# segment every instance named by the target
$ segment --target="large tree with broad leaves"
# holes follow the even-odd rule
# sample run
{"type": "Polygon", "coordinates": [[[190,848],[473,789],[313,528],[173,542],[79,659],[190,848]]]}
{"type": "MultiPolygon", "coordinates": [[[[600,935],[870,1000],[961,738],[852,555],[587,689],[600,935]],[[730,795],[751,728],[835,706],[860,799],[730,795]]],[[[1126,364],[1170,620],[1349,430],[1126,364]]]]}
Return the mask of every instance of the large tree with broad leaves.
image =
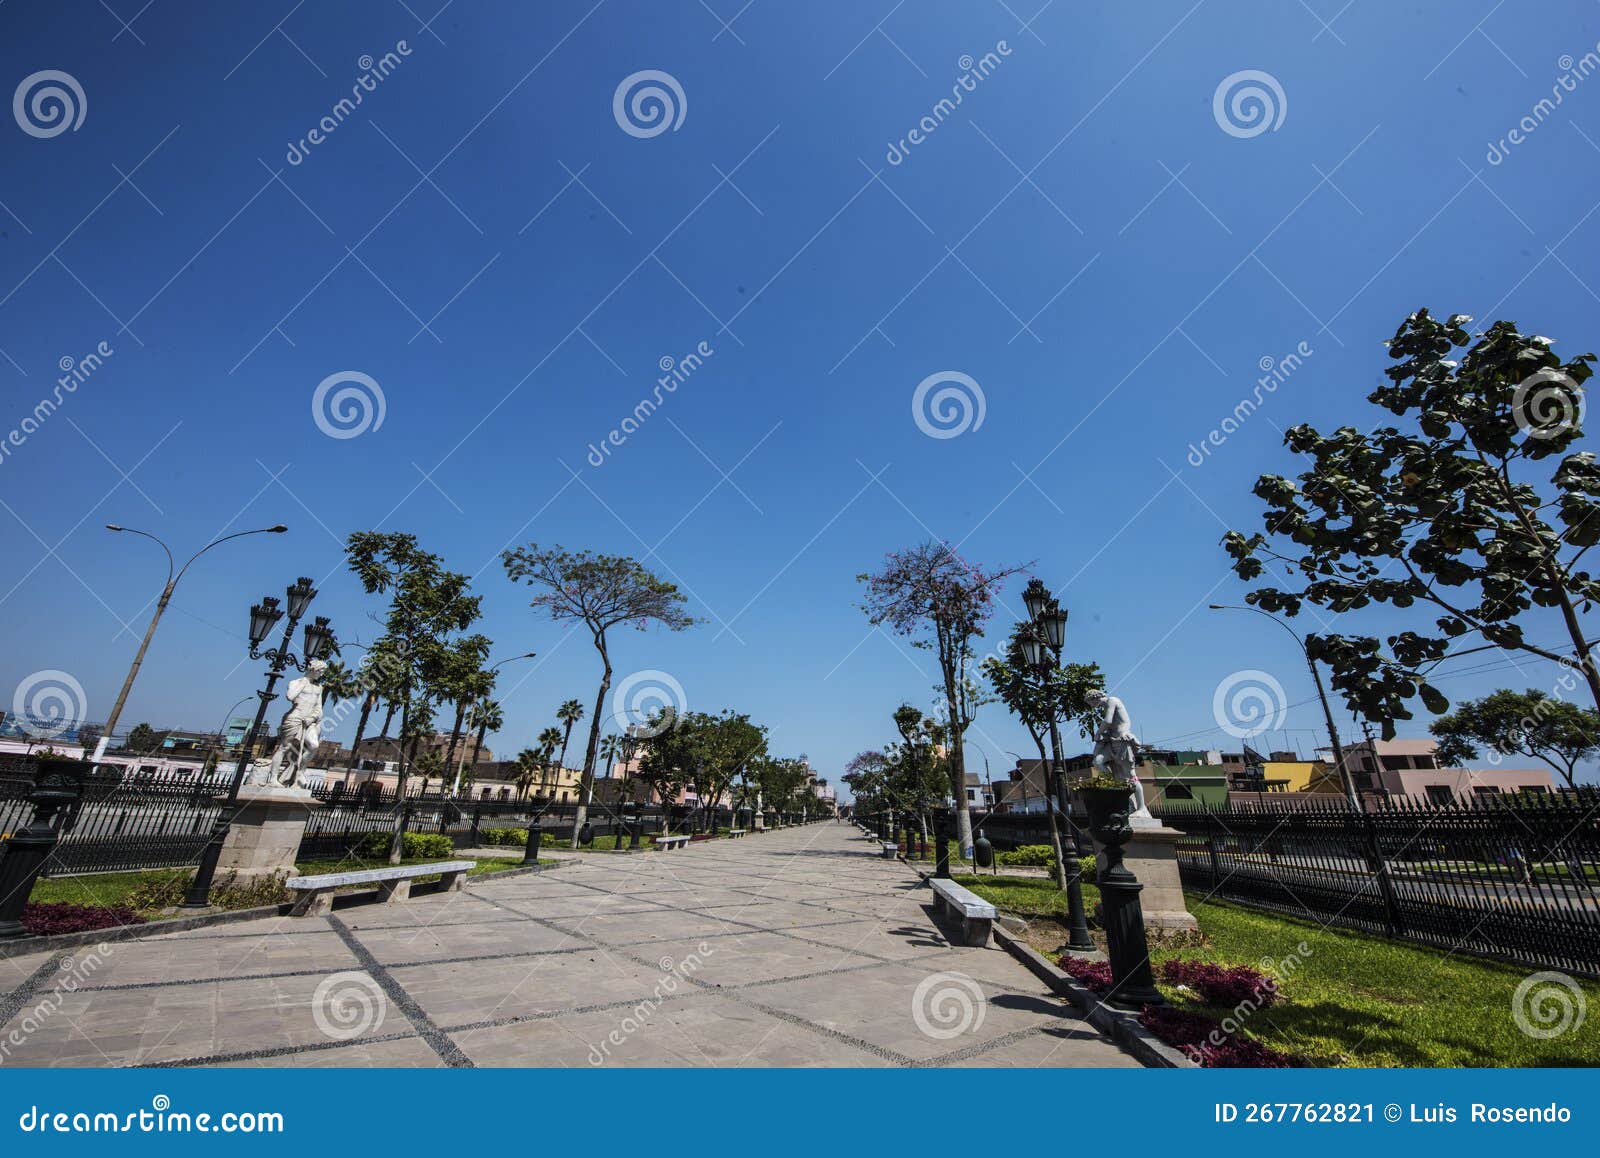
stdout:
{"type": "Polygon", "coordinates": [[[1417,697],[1434,714],[1448,710],[1448,699],[1427,681],[1428,672],[1445,657],[1493,647],[1579,666],[1598,707],[1600,683],[1582,621],[1600,593],[1600,585],[1582,566],[1583,555],[1600,539],[1600,466],[1591,452],[1571,450],[1581,436],[1582,385],[1591,375],[1592,353],[1561,360],[1548,338],[1523,333],[1513,322],[1499,321],[1475,337],[1465,328],[1473,319],[1458,313],[1441,322],[1424,309],[1406,318],[1387,345],[1394,362],[1368,400],[1405,421],[1364,432],[1348,425],[1325,435],[1306,424],[1288,430],[1285,443],[1310,464],[1295,479],[1264,474],[1253,491],[1265,503],[1264,533],[1230,532],[1223,541],[1239,577],[1250,582],[1282,569],[1287,585],[1257,587],[1246,601],[1264,610],[1294,616],[1311,604],[1342,615],[1378,604],[1427,612],[1427,620],[1385,637],[1333,632],[1307,635],[1308,651],[1333,669],[1333,683],[1351,710],[1394,737],[1394,720],[1412,718],[1408,703],[1417,697]],[[1561,644],[1525,635],[1533,609],[1553,610],[1567,639],[1561,644]]]}
{"type": "Polygon", "coordinates": [[[956,809],[959,842],[964,855],[972,856],[972,832],[965,791],[964,739],[982,695],[970,674],[974,644],[992,613],[996,588],[1023,567],[1007,567],[989,570],[963,559],[948,543],[928,541],[909,549],[890,553],[878,571],[856,577],[868,588],[863,608],[872,624],[886,627],[936,655],[946,710],[945,726],[950,748],[948,766],[950,790],[956,809]]]}
{"type": "Polygon", "coordinates": [[[530,585],[535,593],[529,605],[558,623],[569,622],[586,627],[602,662],[602,676],[595,699],[586,747],[579,797],[571,832],[571,848],[579,848],[579,834],[587,819],[587,809],[593,795],[594,776],[602,724],[607,717],[605,701],[613,675],[608,636],[612,627],[631,626],[643,631],[655,623],[674,631],[683,630],[697,622],[682,609],[686,601],[675,585],[658,577],[634,558],[529,545],[504,552],[502,559],[509,580],[530,585]]]}

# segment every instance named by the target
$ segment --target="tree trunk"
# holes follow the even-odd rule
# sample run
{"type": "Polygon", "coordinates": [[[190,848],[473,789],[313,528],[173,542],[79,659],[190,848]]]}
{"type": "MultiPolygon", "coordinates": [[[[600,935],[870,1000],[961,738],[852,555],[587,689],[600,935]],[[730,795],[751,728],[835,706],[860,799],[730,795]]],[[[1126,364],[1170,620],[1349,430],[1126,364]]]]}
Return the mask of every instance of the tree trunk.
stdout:
{"type": "MultiPolygon", "coordinates": [[[[390,844],[388,861],[392,865],[398,865],[402,857],[406,813],[405,806],[405,790],[409,765],[403,742],[398,753],[400,758],[397,766],[396,797],[397,816],[390,844]]],[[[405,696],[401,709],[401,737],[403,741],[408,729],[409,719],[409,696],[405,696]]]]}
{"type": "Polygon", "coordinates": [[[446,759],[441,778],[441,792],[446,782],[452,782],[452,790],[459,786],[459,778],[455,765],[455,755],[461,733],[466,706],[466,701],[457,701],[454,722],[447,748],[446,759]]]}
{"type": "Polygon", "coordinates": [[[347,771],[353,770],[358,757],[356,753],[363,738],[372,712],[376,706],[378,698],[376,691],[368,691],[363,700],[363,704],[352,744],[350,760],[347,764],[347,771]]]}
{"type": "Polygon", "coordinates": [[[949,776],[953,797],[959,852],[964,859],[971,860],[974,854],[971,818],[966,795],[964,752],[964,728],[961,724],[959,693],[956,687],[953,666],[943,665],[950,735],[949,776]]]}
{"type": "MultiPolygon", "coordinates": [[[[1056,863],[1056,875],[1058,887],[1064,894],[1068,889],[1065,866],[1065,853],[1059,828],[1058,809],[1061,797],[1057,783],[1059,751],[1054,751],[1055,745],[1052,738],[1052,753],[1047,755],[1042,738],[1029,729],[1038,749],[1043,767],[1050,836],[1056,863]]],[[[1072,855],[1077,856],[1077,846],[1074,840],[1072,855]]]]}
{"type": "Polygon", "coordinates": [[[579,834],[587,819],[588,806],[592,798],[595,764],[597,756],[603,712],[613,673],[602,635],[597,635],[595,641],[603,662],[603,675],[598,689],[587,742],[584,764],[571,834],[570,848],[579,849],[579,834]]]}

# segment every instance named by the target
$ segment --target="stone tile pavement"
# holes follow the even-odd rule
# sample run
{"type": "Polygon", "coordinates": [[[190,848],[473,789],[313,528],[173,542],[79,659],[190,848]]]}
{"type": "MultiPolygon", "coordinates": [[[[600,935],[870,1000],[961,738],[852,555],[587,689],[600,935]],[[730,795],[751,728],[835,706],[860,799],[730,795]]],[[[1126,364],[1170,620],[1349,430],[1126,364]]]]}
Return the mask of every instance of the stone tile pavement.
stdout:
{"type": "Polygon", "coordinates": [[[465,892],[416,898],[407,904],[341,906],[322,918],[274,918],[0,960],[0,1066],[1011,1066],[1090,1067],[1138,1064],[1054,997],[1003,950],[954,947],[933,923],[927,890],[907,866],[886,860],[852,826],[827,823],[661,853],[595,856],[552,872],[473,883],[465,892]]]}

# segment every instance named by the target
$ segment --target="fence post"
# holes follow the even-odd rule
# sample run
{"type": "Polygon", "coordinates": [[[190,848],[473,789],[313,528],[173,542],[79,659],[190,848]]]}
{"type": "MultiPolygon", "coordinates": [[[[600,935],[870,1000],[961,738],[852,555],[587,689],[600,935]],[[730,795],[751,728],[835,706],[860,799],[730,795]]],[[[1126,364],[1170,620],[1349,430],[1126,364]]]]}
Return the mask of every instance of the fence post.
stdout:
{"type": "Polygon", "coordinates": [[[475,848],[480,847],[481,843],[480,831],[481,809],[474,808],[472,815],[470,830],[470,837],[471,847],[475,848]]]}
{"type": "Polygon", "coordinates": [[[537,864],[538,853],[542,840],[542,832],[537,817],[529,822],[526,832],[526,844],[523,865],[537,864]]]}
{"type": "Polygon", "coordinates": [[[1362,813],[1361,817],[1369,861],[1377,879],[1384,909],[1387,936],[1397,938],[1403,935],[1404,929],[1392,880],[1386,860],[1383,856],[1378,842],[1375,822],[1370,814],[1362,813]]]}

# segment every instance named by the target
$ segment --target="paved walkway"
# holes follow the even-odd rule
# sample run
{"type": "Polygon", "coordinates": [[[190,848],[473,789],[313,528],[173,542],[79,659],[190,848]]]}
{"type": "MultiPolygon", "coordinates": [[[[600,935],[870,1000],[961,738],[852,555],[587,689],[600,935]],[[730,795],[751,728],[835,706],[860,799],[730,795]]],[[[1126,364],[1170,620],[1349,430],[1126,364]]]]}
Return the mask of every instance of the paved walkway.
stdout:
{"type": "Polygon", "coordinates": [[[906,866],[873,856],[874,845],[848,825],[822,824],[660,853],[596,856],[555,871],[474,883],[465,892],[418,898],[408,904],[337,907],[330,917],[258,920],[1,961],[0,1065],[548,1066],[1129,1066],[1137,1064],[1053,997],[1003,950],[953,947],[929,916],[929,893],[906,866]]]}

